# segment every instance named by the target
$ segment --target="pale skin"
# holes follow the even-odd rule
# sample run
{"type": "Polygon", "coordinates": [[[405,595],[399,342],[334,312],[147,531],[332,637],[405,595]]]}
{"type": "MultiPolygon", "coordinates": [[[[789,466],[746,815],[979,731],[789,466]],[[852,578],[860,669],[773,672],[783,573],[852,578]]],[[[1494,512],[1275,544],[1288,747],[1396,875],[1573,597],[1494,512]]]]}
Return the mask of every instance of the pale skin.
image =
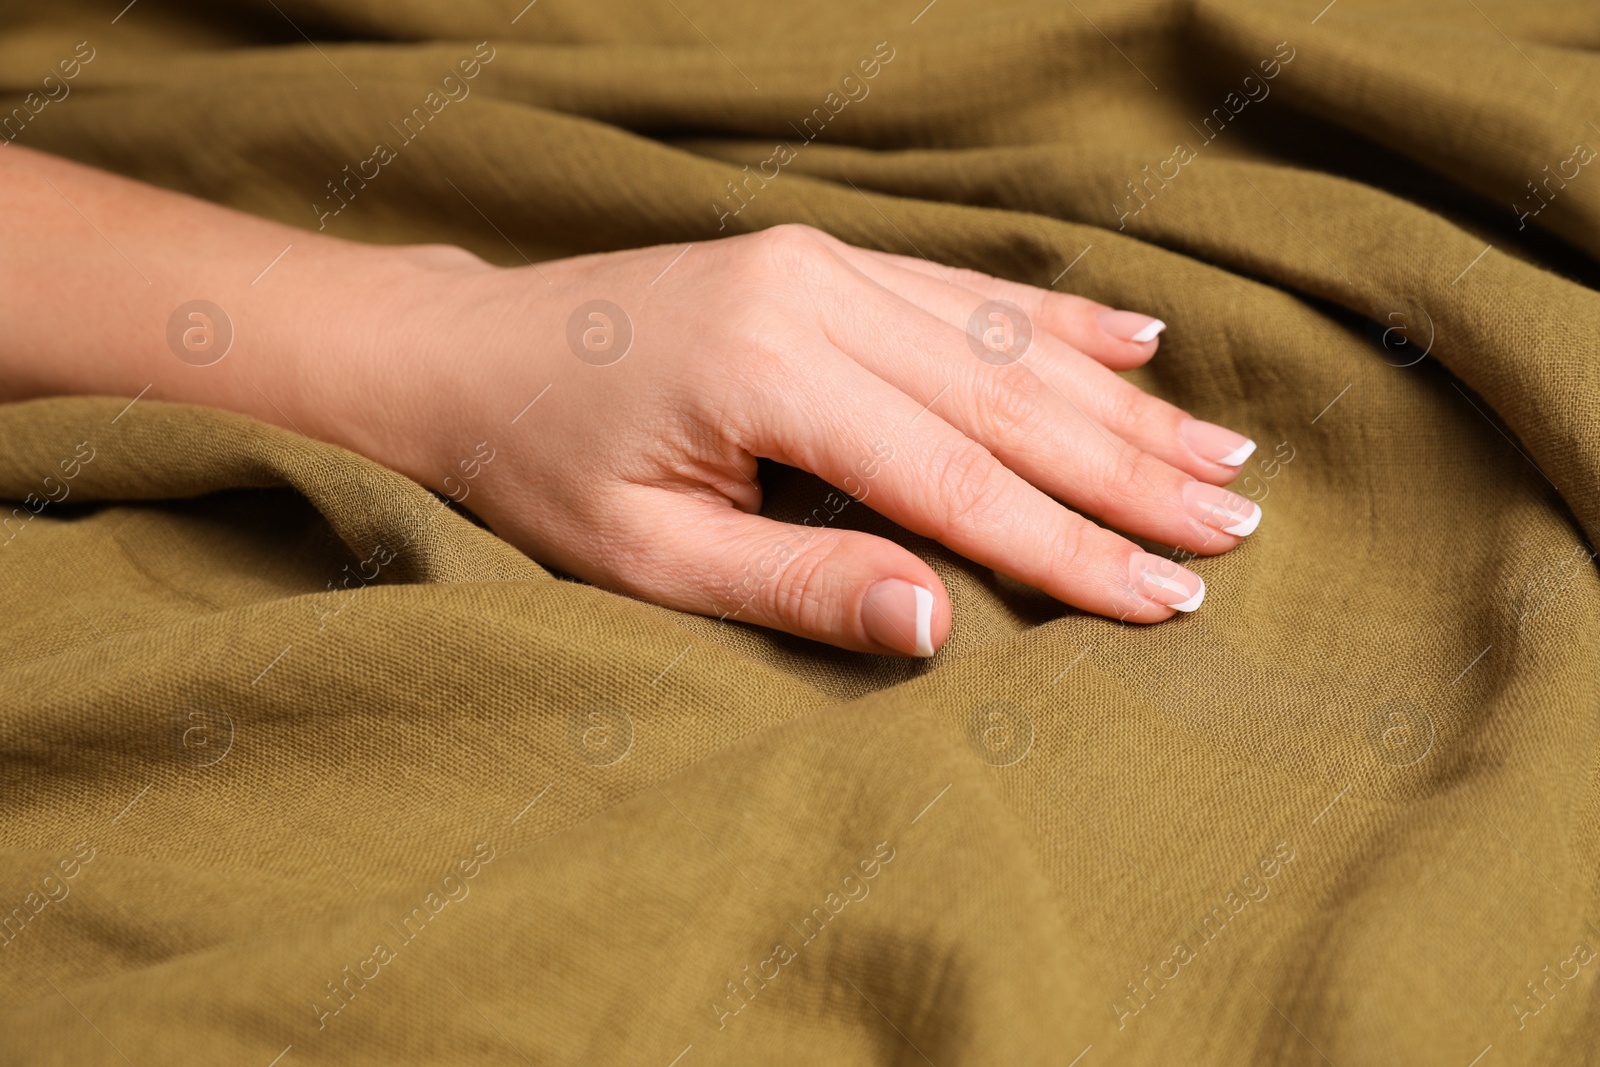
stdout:
{"type": "Polygon", "coordinates": [[[1149,316],[922,260],[853,247],[813,229],[792,225],[698,244],[652,247],[503,269],[451,246],[369,246],[286,226],[13,146],[0,149],[0,401],[66,394],[137,396],[230,409],[352,450],[463,501],[504,538],[537,560],[605,588],[688,612],[740,620],[863,652],[927,656],[946,642],[952,622],[948,593],[927,563],[892,541],[828,524],[850,495],[912,531],[1085,611],[1148,624],[1197,607],[1204,583],[1175,561],[1145,553],[1118,530],[1203,556],[1230,550],[1259,522],[1260,508],[1226,489],[1253,447],[1245,436],[1191,417],[1117,375],[1154,357],[1160,326],[1149,316]],[[835,487],[808,528],[761,517],[757,457],[807,469],[835,487]],[[206,367],[176,358],[166,328],[175,308],[200,297],[224,308],[236,334],[227,356],[206,367]],[[1027,348],[973,348],[968,319],[991,299],[1018,306],[1033,329],[1027,348]],[[620,306],[626,320],[580,314],[569,345],[569,319],[596,298],[620,306]]]}

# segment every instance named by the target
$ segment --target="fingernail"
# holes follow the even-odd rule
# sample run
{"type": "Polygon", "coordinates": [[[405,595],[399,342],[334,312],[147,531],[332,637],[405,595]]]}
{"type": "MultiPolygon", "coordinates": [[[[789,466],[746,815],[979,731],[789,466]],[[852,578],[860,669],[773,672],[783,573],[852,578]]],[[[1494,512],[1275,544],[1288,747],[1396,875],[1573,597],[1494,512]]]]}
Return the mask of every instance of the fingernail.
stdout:
{"type": "Polygon", "coordinates": [[[1192,481],[1184,485],[1182,492],[1185,505],[1189,513],[1211,527],[1242,538],[1256,531],[1262,517],[1262,510],[1258,504],[1223,488],[1198,481],[1192,481]]]}
{"type": "Polygon", "coordinates": [[[877,582],[865,594],[862,604],[862,624],[868,636],[881,645],[909,655],[931,657],[934,653],[931,638],[931,627],[934,598],[930,590],[900,579],[885,579],[877,582]]]}
{"type": "Polygon", "coordinates": [[[1199,576],[1168,559],[1148,553],[1136,552],[1130,559],[1129,568],[1130,578],[1135,588],[1151,599],[1182,612],[1192,612],[1200,606],[1205,596],[1205,584],[1199,576]]]}
{"type": "Polygon", "coordinates": [[[1104,332],[1117,339],[1130,342],[1143,343],[1153,340],[1165,329],[1165,323],[1151,316],[1127,311],[1113,310],[1106,310],[1098,313],[1098,322],[1104,332]]]}
{"type": "Polygon", "coordinates": [[[1255,451],[1256,445],[1254,441],[1222,426],[1189,417],[1180,426],[1180,437],[1201,458],[1226,466],[1240,466],[1255,451]]]}

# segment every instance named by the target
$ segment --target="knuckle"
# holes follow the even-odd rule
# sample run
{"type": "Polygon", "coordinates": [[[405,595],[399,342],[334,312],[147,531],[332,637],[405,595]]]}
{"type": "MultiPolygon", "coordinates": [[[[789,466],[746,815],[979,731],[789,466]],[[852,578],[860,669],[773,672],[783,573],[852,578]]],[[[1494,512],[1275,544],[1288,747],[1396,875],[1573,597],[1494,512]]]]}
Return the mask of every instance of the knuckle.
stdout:
{"type": "Polygon", "coordinates": [[[1134,387],[1122,388],[1112,388],[1104,399],[1102,409],[1105,423],[1119,433],[1125,433],[1127,428],[1138,424],[1142,420],[1141,403],[1142,397],[1134,387]]]}
{"type": "Polygon", "coordinates": [[[968,442],[946,447],[932,462],[931,468],[936,477],[939,504],[935,513],[937,529],[936,538],[941,540],[959,530],[983,525],[986,518],[1005,497],[1007,489],[1001,476],[1003,469],[989,452],[975,443],[968,442]]]}
{"type": "Polygon", "coordinates": [[[814,261],[824,249],[821,232],[803,224],[785,223],[758,232],[750,236],[749,242],[764,260],[775,266],[788,268],[803,263],[814,261]]]}
{"type": "Polygon", "coordinates": [[[1128,386],[1114,390],[1107,403],[1107,416],[1110,424],[1125,436],[1144,436],[1153,438],[1158,434],[1169,434],[1173,428],[1168,426],[1171,421],[1164,403],[1140,391],[1136,387],[1128,386]]]}
{"type": "Polygon", "coordinates": [[[815,292],[835,285],[840,262],[828,246],[831,238],[814,228],[800,224],[785,223],[733,240],[741,253],[732,264],[736,286],[753,285],[768,295],[779,296],[800,292],[815,292]]]}
{"type": "Polygon", "coordinates": [[[822,232],[813,227],[802,223],[781,223],[758,232],[758,236],[762,237],[771,242],[782,244],[803,243],[809,245],[815,244],[822,232]]]}
{"type": "Polygon", "coordinates": [[[828,578],[831,551],[814,546],[797,553],[780,571],[773,584],[768,606],[771,616],[791,632],[815,634],[827,631],[833,607],[828,578]]]}
{"type": "Polygon", "coordinates": [[[1117,448],[1108,465],[1105,489],[1114,499],[1129,503],[1147,497],[1153,487],[1159,483],[1157,469],[1160,463],[1155,457],[1132,445],[1124,444],[1117,448]]]}
{"type": "Polygon", "coordinates": [[[1047,410],[1044,382],[1028,368],[1013,364],[999,367],[984,366],[975,377],[973,396],[978,424],[986,440],[1008,444],[1023,443],[1041,429],[1041,420],[1047,410]]]}
{"type": "Polygon", "coordinates": [[[1054,325],[1079,338],[1096,336],[1100,331],[1095,317],[1105,306],[1076,294],[1068,292],[1047,291],[1041,299],[1041,313],[1047,315],[1054,325]]]}
{"type": "Polygon", "coordinates": [[[1058,535],[1051,539],[1047,573],[1064,580],[1082,568],[1087,547],[1086,542],[1089,523],[1070,514],[1060,525],[1058,535]]]}

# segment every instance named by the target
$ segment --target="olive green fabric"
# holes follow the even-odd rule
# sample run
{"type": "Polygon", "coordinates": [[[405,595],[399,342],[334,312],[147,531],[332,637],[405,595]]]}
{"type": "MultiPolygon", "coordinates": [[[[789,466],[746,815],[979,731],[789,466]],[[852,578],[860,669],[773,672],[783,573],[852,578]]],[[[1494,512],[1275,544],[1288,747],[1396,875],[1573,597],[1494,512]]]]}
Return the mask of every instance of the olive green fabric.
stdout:
{"type": "MultiPolygon", "coordinates": [[[[939,569],[956,603],[952,640],[931,663],[883,660],[648,606],[551,575],[424,490],[364,459],[237,416],[130,397],[45,400],[0,407],[0,664],[0,1064],[482,1064],[1535,1064],[1600,1062],[1600,589],[1591,547],[1600,528],[1599,304],[1598,22],[1590,0],[1214,0],[1162,3],[835,0],[777,6],[745,0],[277,0],[232,4],[8,0],[0,43],[6,106],[21,105],[82,41],[94,55],[8,138],[309,228],[377,242],[454,241],[499,262],[708,238],[799,220],[859,244],[971,267],[1161,315],[1171,326],[1140,385],[1262,442],[1237,488],[1264,503],[1262,529],[1231,554],[1194,563],[1210,590],[1199,613],[1145,629],[1076,614],[849,506],[831,521],[900,538],[939,569]],[[488,60],[410,142],[397,129],[483,41],[488,60]],[[379,141],[396,155],[334,215],[327,185],[372,157],[379,141]]],[[[771,469],[768,512],[797,520],[826,499],[816,479],[771,469]]]]}

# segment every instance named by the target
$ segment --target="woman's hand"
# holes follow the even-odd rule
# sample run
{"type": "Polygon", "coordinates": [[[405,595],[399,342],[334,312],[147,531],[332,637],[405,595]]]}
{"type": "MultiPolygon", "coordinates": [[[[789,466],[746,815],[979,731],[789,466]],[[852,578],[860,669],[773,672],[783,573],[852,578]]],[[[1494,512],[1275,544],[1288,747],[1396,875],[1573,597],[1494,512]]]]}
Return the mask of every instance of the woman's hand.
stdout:
{"type": "Polygon", "coordinates": [[[950,631],[950,602],[936,574],[911,552],[885,539],[828,525],[851,498],[963,555],[1085,610],[1147,623],[1198,607],[1205,588],[1197,575],[1076,514],[1091,514],[1114,528],[1203,555],[1228,550],[1259,523],[1259,506],[1224,489],[1254,445],[1146,394],[1113,373],[1149,360],[1162,324],[1147,316],[923,261],[854,248],[808,227],[786,226],[717,241],[589,256],[506,270],[439,253],[423,327],[393,341],[405,347],[405,372],[371,367],[375,403],[355,415],[360,431],[352,446],[460,500],[532,557],[606,588],[690,612],[740,619],[856,650],[930,656],[950,631]],[[761,517],[757,456],[812,471],[833,486],[801,527],[761,517]]]}
{"type": "Polygon", "coordinates": [[[1080,516],[1199,555],[1226,551],[1257,526],[1260,507],[1223,489],[1254,446],[1244,436],[1191,418],[1117,376],[1153,356],[1161,323],[1139,314],[927,262],[854,248],[797,225],[693,245],[639,249],[503,270],[456,248],[367,246],[285,226],[12,146],[0,159],[0,400],[74,392],[137,396],[226,407],[351,448],[458,499],[534,558],[605,587],[687,611],[740,619],[857,650],[930,656],[950,631],[950,602],[933,570],[901,546],[830,522],[853,499],[965,556],[1088,611],[1149,623],[1199,606],[1205,588],[1197,575],[1080,516]],[[758,456],[812,471],[834,487],[801,526],[759,517],[758,456]]]}

